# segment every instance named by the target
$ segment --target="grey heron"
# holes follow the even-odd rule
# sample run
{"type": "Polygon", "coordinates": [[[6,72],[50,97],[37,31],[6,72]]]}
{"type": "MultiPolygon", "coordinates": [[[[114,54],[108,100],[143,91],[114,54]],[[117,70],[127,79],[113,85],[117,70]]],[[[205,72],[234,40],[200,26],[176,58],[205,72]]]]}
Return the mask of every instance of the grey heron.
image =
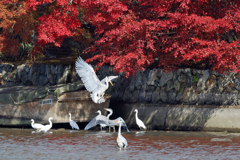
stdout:
{"type": "Polygon", "coordinates": [[[54,118],[50,117],[49,119],[49,123],[51,124],[45,125],[41,128],[40,127],[39,132],[42,131],[46,132],[52,128],[52,124],[51,120],[54,118]]]}
{"type": "Polygon", "coordinates": [[[121,134],[121,127],[123,123],[124,122],[120,119],[116,121],[115,122],[119,124],[118,135],[117,140],[117,144],[120,150],[122,149],[126,149],[128,145],[127,141],[121,134]]]}
{"type": "Polygon", "coordinates": [[[92,66],[84,61],[81,57],[78,57],[78,58],[75,64],[75,68],[78,75],[80,76],[83,83],[85,87],[91,93],[90,95],[92,99],[95,103],[101,103],[105,102],[104,96],[105,92],[108,88],[109,87],[109,83],[111,83],[111,85],[113,85],[111,81],[112,80],[118,77],[119,76],[108,76],[104,78],[104,79],[100,81],[95,72],[92,66]]]}
{"type": "Polygon", "coordinates": [[[141,131],[142,127],[144,129],[146,129],[146,127],[142,121],[138,118],[138,110],[136,109],[134,110],[135,114],[136,123],[140,129],[141,131]]]}
{"type": "Polygon", "coordinates": [[[73,129],[79,130],[79,127],[75,121],[71,120],[71,113],[69,113],[69,123],[73,130],[75,130],[73,129]]]}

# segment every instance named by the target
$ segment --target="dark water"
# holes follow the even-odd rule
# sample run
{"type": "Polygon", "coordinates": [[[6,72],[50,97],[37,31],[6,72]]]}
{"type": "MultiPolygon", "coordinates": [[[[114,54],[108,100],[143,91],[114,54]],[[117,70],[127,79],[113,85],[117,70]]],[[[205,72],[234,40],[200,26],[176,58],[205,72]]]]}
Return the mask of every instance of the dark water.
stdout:
{"type": "Polygon", "coordinates": [[[139,131],[123,132],[122,134],[127,140],[129,145],[126,150],[119,151],[116,143],[117,133],[110,133],[106,131],[84,131],[82,130],[74,132],[70,130],[50,130],[52,133],[32,133],[33,129],[14,129],[0,128],[0,160],[11,159],[69,159],[114,159],[162,159],[160,160],[169,159],[236,159],[240,159],[240,134],[234,133],[195,132],[151,131],[139,131]]]}

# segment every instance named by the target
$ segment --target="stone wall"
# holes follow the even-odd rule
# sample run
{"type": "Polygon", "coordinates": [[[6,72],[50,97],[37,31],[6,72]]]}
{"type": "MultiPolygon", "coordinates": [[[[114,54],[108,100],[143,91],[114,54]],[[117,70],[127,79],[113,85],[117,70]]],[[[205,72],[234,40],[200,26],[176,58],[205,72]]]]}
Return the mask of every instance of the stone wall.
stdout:
{"type": "Polygon", "coordinates": [[[240,74],[236,74],[232,73],[228,74],[219,74],[213,71],[209,70],[181,69],[174,72],[165,73],[159,67],[158,69],[146,70],[142,72],[138,71],[134,77],[126,79],[123,74],[119,76],[121,77],[117,79],[115,84],[113,88],[109,91],[112,95],[111,100],[114,101],[122,101],[128,103],[150,103],[157,104],[155,103],[166,104],[176,104],[199,105],[240,105],[240,94],[237,93],[240,91],[240,74]]]}
{"type": "Polygon", "coordinates": [[[75,69],[71,66],[73,65],[48,65],[44,64],[40,65],[30,65],[24,64],[17,66],[10,64],[1,64],[0,67],[0,79],[2,79],[2,81],[0,81],[2,85],[30,85],[39,86],[54,85],[70,83],[75,82],[79,80],[76,76],[76,74],[75,69]]]}
{"type": "MultiPolygon", "coordinates": [[[[240,74],[228,73],[230,74],[219,74],[210,70],[180,69],[175,72],[168,72],[170,73],[163,72],[160,68],[154,69],[147,69],[144,71],[138,71],[135,76],[127,78],[123,74],[119,74],[119,78],[115,79],[115,85],[108,88],[107,93],[112,94],[111,101],[119,101],[129,103],[177,104],[200,105],[240,105],[240,94],[237,93],[240,91],[240,74]]],[[[0,79],[3,85],[26,85],[43,86],[70,83],[80,81],[80,79],[76,74],[74,65],[48,65],[44,64],[40,65],[28,65],[24,64],[17,66],[10,64],[0,64],[0,79]]],[[[98,77],[101,79],[108,75],[114,75],[111,67],[103,66],[97,72],[98,77]]]]}

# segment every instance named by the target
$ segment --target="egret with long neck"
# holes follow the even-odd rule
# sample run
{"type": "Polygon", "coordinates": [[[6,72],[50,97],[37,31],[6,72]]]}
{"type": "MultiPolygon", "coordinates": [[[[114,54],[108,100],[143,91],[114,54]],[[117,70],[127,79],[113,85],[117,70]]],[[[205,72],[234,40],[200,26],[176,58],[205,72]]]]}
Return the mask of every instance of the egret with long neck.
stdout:
{"type": "Polygon", "coordinates": [[[115,122],[119,124],[118,135],[117,140],[117,144],[120,150],[122,149],[126,149],[128,145],[127,140],[122,136],[121,132],[121,128],[123,121],[120,119],[116,121],[115,122]]]}
{"type": "Polygon", "coordinates": [[[140,129],[141,131],[142,127],[144,129],[146,129],[146,127],[142,121],[138,118],[138,110],[136,109],[134,110],[135,114],[136,123],[140,129]]]}

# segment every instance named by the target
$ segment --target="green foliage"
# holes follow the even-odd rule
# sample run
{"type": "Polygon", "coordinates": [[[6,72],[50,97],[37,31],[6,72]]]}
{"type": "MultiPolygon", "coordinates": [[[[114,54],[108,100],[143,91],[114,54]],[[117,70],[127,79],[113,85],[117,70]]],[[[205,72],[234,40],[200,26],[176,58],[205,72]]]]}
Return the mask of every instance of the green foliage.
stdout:
{"type": "Polygon", "coordinates": [[[18,52],[20,56],[26,56],[31,50],[33,46],[32,44],[28,43],[21,43],[19,48],[18,52]]]}
{"type": "Polygon", "coordinates": [[[197,77],[199,76],[193,76],[193,82],[192,80],[193,83],[197,82],[199,78],[197,77]]]}

